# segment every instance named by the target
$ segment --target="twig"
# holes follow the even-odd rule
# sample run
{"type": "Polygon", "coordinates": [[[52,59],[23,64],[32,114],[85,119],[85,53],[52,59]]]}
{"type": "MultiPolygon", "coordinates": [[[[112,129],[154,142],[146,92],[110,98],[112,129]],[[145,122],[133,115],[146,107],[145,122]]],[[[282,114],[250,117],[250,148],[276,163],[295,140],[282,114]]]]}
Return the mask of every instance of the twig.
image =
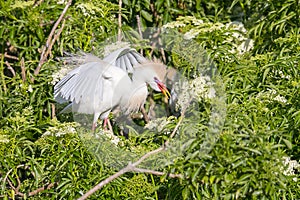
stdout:
{"type": "MultiPolygon", "coordinates": [[[[8,55],[6,51],[4,54],[5,59],[6,58],[7,58],[15,60],[19,60],[19,58],[15,56],[9,55],[8,55]]],[[[0,53],[0,56],[4,55],[0,53]]]]}
{"type": "MultiPolygon", "coordinates": [[[[50,53],[52,45],[53,45],[55,41],[58,37],[60,33],[59,33],[55,35],[57,36],[52,39],[52,38],[58,26],[62,20],[72,2],[72,0],[69,0],[66,5],[60,16],[52,28],[51,32],[50,33],[46,42],[46,44],[43,48],[40,59],[39,63],[37,67],[34,72],[35,77],[37,75],[38,75],[42,65],[43,65],[47,58],[49,53],[50,53]],[[49,45],[52,44],[51,46],[49,45]],[[50,41],[52,40],[52,42],[50,41]]],[[[34,77],[32,77],[31,81],[34,82],[34,77]]],[[[61,28],[61,30],[60,32],[63,30],[61,28]]]]}
{"type": "Polygon", "coordinates": [[[122,31],[121,33],[122,29],[122,0],[119,0],[119,6],[118,21],[118,42],[121,42],[122,38],[122,31]]]}
{"type": "Polygon", "coordinates": [[[55,109],[55,104],[53,103],[51,103],[51,113],[52,119],[55,119],[56,118],[55,109]]]}
{"type": "Polygon", "coordinates": [[[45,191],[43,190],[48,190],[57,185],[58,185],[58,182],[53,182],[55,183],[51,183],[47,185],[45,185],[33,191],[28,193],[28,196],[33,196],[39,193],[40,192],[45,191]]]}
{"type": "Polygon", "coordinates": [[[64,19],[60,29],[58,30],[57,34],[55,34],[50,44],[48,49],[47,50],[46,55],[52,54],[51,53],[51,51],[52,47],[57,39],[61,33],[63,29],[65,24],[65,20],[64,19]]]}
{"type": "MultiPolygon", "coordinates": [[[[140,37],[141,41],[143,39],[142,30],[141,29],[141,25],[140,16],[138,15],[136,15],[137,20],[138,30],[140,37]]],[[[141,47],[140,52],[142,56],[143,54],[143,50],[141,47]]]]}
{"type": "MultiPolygon", "coordinates": [[[[166,174],[167,173],[153,170],[145,169],[141,168],[133,167],[132,171],[134,172],[141,173],[154,174],[152,175],[162,176],[166,174]]],[[[174,174],[170,173],[166,175],[169,177],[174,178],[182,178],[184,177],[180,174],[174,174]]]]}
{"type": "MultiPolygon", "coordinates": [[[[151,170],[149,171],[146,169],[136,168],[136,166],[137,166],[143,162],[146,159],[152,155],[156,154],[164,150],[168,145],[170,141],[175,135],[184,117],[184,113],[185,111],[183,110],[180,118],[177,124],[173,130],[168,140],[160,147],[143,155],[140,159],[133,163],[129,163],[128,165],[111,176],[102,181],[91,189],[86,193],[79,198],[77,199],[80,200],[84,200],[97,191],[101,189],[101,188],[115,179],[128,172],[134,172],[135,170],[152,172],[155,173],[160,174],[164,172],[155,172],[151,170]]],[[[178,176],[183,177],[180,175],[175,175],[178,176]]]]}
{"type": "Polygon", "coordinates": [[[144,106],[145,105],[141,106],[140,110],[142,113],[144,119],[146,123],[149,123],[150,120],[148,115],[144,107],[144,106]]]}
{"type": "Polygon", "coordinates": [[[26,75],[25,66],[24,57],[22,57],[21,60],[20,64],[21,68],[21,74],[22,80],[25,84],[26,80],[26,75]]]}
{"type": "Polygon", "coordinates": [[[166,63],[167,61],[166,58],[165,53],[163,48],[160,48],[161,53],[163,61],[163,63],[167,64],[166,63]]]}
{"type": "MultiPolygon", "coordinates": [[[[6,174],[6,175],[3,180],[3,184],[4,183],[7,181],[9,185],[14,191],[16,195],[23,197],[25,196],[25,193],[19,192],[19,190],[21,186],[21,182],[18,176],[17,178],[18,186],[16,187],[14,187],[12,183],[9,179],[8,177],[9,175],[14,169],[10,169],[6,174]]],[[[27,196],[33,196],[43,191],[51,188],[58,184],[58,182],[54,182],[56,183],[51,183],[43,186],[31,192],[27,193],[27,196]]],[[[28,169],[30,167],[23,164],[17,166],[16,169],[23,167],[25,167],[25,169],[28,169]]],[[[32,174],[34,175],[33,171],[32,174]]]]}
{"type": "Polygon", "coordinates": [[[13,75],[14,78],[16,75],[15,71],[11,66],[7,60],[5,63],[7,67],[11,72],[13,75]]]}

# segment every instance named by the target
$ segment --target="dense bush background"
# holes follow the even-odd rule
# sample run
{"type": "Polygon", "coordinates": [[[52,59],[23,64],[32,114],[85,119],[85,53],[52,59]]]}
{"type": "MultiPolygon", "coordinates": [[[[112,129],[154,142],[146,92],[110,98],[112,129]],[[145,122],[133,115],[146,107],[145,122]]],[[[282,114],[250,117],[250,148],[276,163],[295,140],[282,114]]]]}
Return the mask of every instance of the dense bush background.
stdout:
{"type": "MultiPolygon", "coordinates": [[[[300,199],[299,169],[287,171],[293,160],[300,161],[300,76],[300,35],[300,6],[298,1],[266,1],[244,0],[228,1],[208,0],[186,1],[160,0],[156,1],[140,0],[130,1],[124,0],[122,12],[123,21],[122,30],[128,30],[138,25],[136,15],[140,16],[142,27],[151,26],[162,26],[172,21],[173,26],[168,28],[178,30],[184,34],[196,32],[193,37],[210,55],[219,71],[226,90],[227,115],[222,133],[213,150],[206,157],[200,157],[197,152],[200,145],[196,141],[182,158],[167,169],[162,170],[183,174],[185,179],[174,179],[144,174],[129,173],[106,186],[95,194],[91,199],[257,199],[300,199]],[[241,42],[237,39],[229,40],[228,32],[237,33],[253,40],[253,48],[240,52],[241,42]],[[237,21],[243,24],[246,31],[230,29],[226,29],[226,24],[237,21]],[[201,24],[194,23],[196,20],[203,20],[201,24]],[[183,22],[186,26],[175,26],[183,22]]],[[[74,0],[66,13],[63,30],[54,45],[50,55],[38,75],[34,75],[34,71],[38,65],[43,47],[52,28],[65,6],[66,1],[25,1],[9,0],[0,2],[0,59],[0,198],[13,199],[17,197],[37,199],[73,199],[79,196],[116,171],[97,160],[87,150],[74,130],[74,125],[64,119],[57,121],[52,114],[53,94],[52,76],[58,69],[56,58],[61,56],[63,51],[73,52],[79,49],[90,52],[99,42],[118,32],[118,2],[98,0],[94,1],[74,0]],[[52,186],[38,193],[29,193],[48,185],[52,186]],[[52,136],[41,136],[48,132],[56,134],[52,136]],[[66,133],[56,137],[57,133],[66,133]]],[[[62,27],[61,23],[57,30],[62,27]]]]}

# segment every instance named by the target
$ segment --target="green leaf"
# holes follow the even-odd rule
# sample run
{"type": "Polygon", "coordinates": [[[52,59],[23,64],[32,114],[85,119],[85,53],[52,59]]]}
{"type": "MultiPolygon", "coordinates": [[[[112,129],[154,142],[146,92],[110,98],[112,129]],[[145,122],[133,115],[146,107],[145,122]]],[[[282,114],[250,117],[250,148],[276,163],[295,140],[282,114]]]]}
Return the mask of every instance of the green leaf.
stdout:
{"type": "Polygon", "coordinates": [[[152,15],[147,12],[148,11],[142,10],[141,13],[142,17],[148,21],[148,22],[152,22],[152,15]]]}

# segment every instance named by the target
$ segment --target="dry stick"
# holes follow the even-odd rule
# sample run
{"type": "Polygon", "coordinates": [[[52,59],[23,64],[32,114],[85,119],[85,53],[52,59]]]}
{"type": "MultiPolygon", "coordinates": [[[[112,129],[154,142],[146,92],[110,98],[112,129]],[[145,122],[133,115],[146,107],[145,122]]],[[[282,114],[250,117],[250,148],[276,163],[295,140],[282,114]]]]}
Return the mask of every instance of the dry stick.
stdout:
{"type": "Polygon", "coordinates": [[[52,119],[55,119],[56,118],[55,109],[55,104],[51,103],[51,113],[52,119]]]}
{"type": "MultiPolygon", "coordinates": [[[[141,173],[154,174],[152,175],[162,176],[166,174],[166,173],[158,171],[146,169],[134,167],[132,170],[134,172],[141,173]]],[[[182,178],[184,177],[180,174],[168,174],[168,177],[175,178],[182,178]]]]}
{"type": "MultiPolygon", "coordinates": [[[[52,28],[51,32],[50,33],[46,42],[46,44],[43,48],[40,59],[39,63],[36,69],[35,68],[34,74],[35,76],[38,75],[42,65],[46,60],[49,53],[50,53],[51,49],[49,45],[51,40],[52,40],[53,45],[55,41],[55,38],[52,39],[53,36],[59,24],[62,20],[72,2],[72,0],[69,0],[66,5],[60,16],[52,28]],[[48,50],[48,51],[45,50],[49,49],[48,50]]],[[[34,77],[32,77],[31,81],[34,82],[34,77]]],[[[56,38],[57,40],[57,37],[56,38]]]]}
{"type": "MultiPolygon", "coordinates": [[[[7,181],[11,188],[14,190],[15,194],[16,194],[23,197],[25,196],[25,194],[20,192],[19,191],[21,184],[21,182],[19,178],[17,176],[17,180],[18,184],[17,188],[14,187],[12,183],[8,178],[9,174],[13,171],[13,168],[6,173],[5,179],[4,177],[3,182],[4,184],[6,180],[7,181]]],[[[33,191],[28,193],[28,196],[32,196],[38,194],[38,193],[51,188],[58,184],[56,181],[55,183],[51,183],[47,185],[45,185],[33,191]]],[[[25,167],[25,169],[27,169],[30,167],[23,164],[16,166],[16,169],[23,167],[25,167]]],[[[33,172],[32,171],[33,176],[35,176],[33,172]]]]}
{"type": "Polygon", "coordinates": [[[25,66],[24,57],[22,57],[21,60],[20,64],[21,68],[21,75],[23,83],[27,82],[26,81],[26,75],[25,66]]]}
{"type": "Polygon", "coordinates": [[[5,63],[7,67],[11,72],[13,75],[14,78],[16,75],[15,71],[11,66],[7,60],[5,63]]]}
{"type": "MultiPolygon", "coordinates": [[[[19,60],[19,58],[15,56],[9,55],[8,55],[6,51],[4,54],[5,59],[6,58],[7,58],[15,60],[19,60]]],[[[0,56],[4,55],[0,53],[0,56]]]]}
{"type": "MultiPolygon", "coordinates": [[[[139,15],[136,15],[138,28],[138,31],[141,38],[140,38],[142,41],[143,37],[141,29],[141,23],[139,15]]],[[[141,47],[140,52],[143,56],[143,50],[141,47]]]]}
{"type": "Polygon", "coordinates": [[[58,185],[58,182],[54,182],[56,183],[51,183],[47,185],[45,185],[33,191],[28,193],[28,196],[33,196],[39,193],[40,192],[45,191],[43,190],[48,190],[57,185],[58,185]]]}
{"type": "MultiPolygon", "coordinates": [[[[116,173],[102,181],[97,185],[95,186],[82,196],[77,200],[84,200],[97,191],[101,189],[101,188],[115,179],[128,172],[141,171],[146,172],[152,174],[152,173],[156,175],[161,175],[164,173],[151,170],[136,168],[136,167],[146,159],[152,155],[156,154],[164,150],[169,143],[171,139],[175,136],[176,132],[184,117],[184,113],[185,111],[183,110],[180,118],[178,122],[170,136],[168,140],[160,147],[143,155],[140,159],[133,163],[130,163],[125,167],[116,173]]],[[[178,177],[182,177],[182,175],[173,175],[171,176],[178,177]]]]}
{"type": "Polygon", "coordinates": [[[61,33],[65,25],[65,19],[64,19],[61,27],[58,31],[57,34],[54,35],[53,40],[52,39],[48,49],[47,50],[46,55],[49,55],[51,52],[52,47],[57,39],[61,33]]]}
{"type": "Polygon", "coordinates": [[[149,123],[150,120],[148,115],[144,107],[144,106],[143,104],[140,108],[140,110],[146,123],[149,123]]]}
{"type": "Polygon", "coordinates": [[[122,31],[121,33],[122,29],[122,0],[119,0],[119,6],[118,21],[118,42],[121,42],[122,38],[122,31]]]}
{"type": "Polygon", "coordinates": [[[165,49],[161,48],[160,49],[162,56],[163,62],[166,63],[167,62],[164,50],[165,49]]]}

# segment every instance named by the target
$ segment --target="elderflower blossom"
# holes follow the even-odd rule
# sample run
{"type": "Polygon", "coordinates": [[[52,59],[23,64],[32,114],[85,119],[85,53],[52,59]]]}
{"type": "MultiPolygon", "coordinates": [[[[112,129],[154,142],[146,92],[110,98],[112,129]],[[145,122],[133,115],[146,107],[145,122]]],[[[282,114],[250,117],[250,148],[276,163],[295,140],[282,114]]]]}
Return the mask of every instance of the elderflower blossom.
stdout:
{"type": "Polygon", "coordinates": [[[287,101],[288,100],[284,97],[278,94],[277,95],[277,91],[273,89],[269,89],[266,91],[264,91],[257,94],[256,98],[261,99],[263,99],[275,101],[282,103],[284,103],[284,105],[287,101]]]}
{"type": "Polygon", "coordinates": [[[100,8],[96,6],[91,2],[86,2],[88,3],[80,3],[76,5],[76,8],[79,8],[82,12],[84,16],[93,16],[97,13],[95,12],[100,13],[103,15],[101,8],[100,8]]]}
{"type": "Polygon", "coordinates": [[[9,140],[9,136],[8,135],[4,135],[0,134],[0,143],[7,143],[11,140],[9,140]]]}
{"type": "Polygon", "coordinates": [[[212,86],[213,85],[209,76],[199,76],[190,81],[186,81],[182,83],[181,87],[183,88],[178,95],[178,99],[176,107],[179,108],[185,108],[189,106],[190,102],[194,99],[208,99],[213,98],[216,96],[216,92],[212,86]]]}
{"type": "MultiPolygon", "coordinates": [[[[254,45],[254,40],[250,39],[246,37],[247,31],[243,24],[243,23],[235,21],[224,24],[220,23],[204,22],[203,20],[190,16],[183,17],[177,17],[177,21],[168,23],[162,27],[166,29],[169,28],[173,28],[184,27],[189,24],[193,26],[183,35],[184,39],[189,40],[196,38],[199,34],[207,34],[219,31],[223,34],[227,36],[221,44],[228,45],[229,42],[232,46],[232,49],[228,52],[235,54],[241,55],[253,49],[254,45]]],[[[211,48],[219,48],[217,46],[211,48]]]]}
{"type": "Polygon", "coordinates": [[[56,3],[59,4],[66,4],[67,2],[67,0],[60,0],[56,3]]]}
{"type": "Polygon", "coordinates": [[[157,129],[158,132],[161,132],[166,126],[167,125],[172,121],[168,119],[170,118],[163,117],[161,118],[155,119],[148,122],[150,123],[146,124],[145,128],[149,129],[149,130],[153,129],[157,129]]]}
{"type": "Polygon", "coordinates": [[[174,22],[170,22],[164,25],[163,24],[163,29],[170,28],[175,28],[184,27],[187,25],[183,22],[179,21],[172,21],[174,22]]]}
{"type": "MultiPolygon", "coordinates": [[[[283,174],[287,176],[294,176],[295,174],[295,170],[299,170],[300,168],[300,164],[295,160],[291,160],[291,158],[289,157],[283,157],[283,163],[286,168],[285,170],[284,168],[283,174]]],[[[293,178],[293,181],[297,182],[297,178],[295,178],[297,177],[293,178]]]]}
{"type": "Polygon", "coordinates": [[[67,123],[63,126],[57,127],[56,126],[52,127],[49,127],[46,132],[42,135],[42,137],[49,136],[61,137],[62,136],[68,134],[72,134],[76,133],[75,127],[79,125],[76,123],[67,123]]]}
{"type": "Polygon", "coordinates": [[[100,137],[104,136],[108,139],[109,139],[110,142],[115,145],[118,145],[120,141],[120,138],[112,133],[111,131],[107,130],[100,130],[100,132],[95,133],[95,137],[98,138],[102,138],[100,137]]]}
{"type": "Polygon", "coordinates": [[[53,86],[54,85],[61,80],[71,69],[72,71],[72,67],[67,65],[66,65],[58,71],[53,74],[52,75],[52,81],[50,82],[53,86]]]}

